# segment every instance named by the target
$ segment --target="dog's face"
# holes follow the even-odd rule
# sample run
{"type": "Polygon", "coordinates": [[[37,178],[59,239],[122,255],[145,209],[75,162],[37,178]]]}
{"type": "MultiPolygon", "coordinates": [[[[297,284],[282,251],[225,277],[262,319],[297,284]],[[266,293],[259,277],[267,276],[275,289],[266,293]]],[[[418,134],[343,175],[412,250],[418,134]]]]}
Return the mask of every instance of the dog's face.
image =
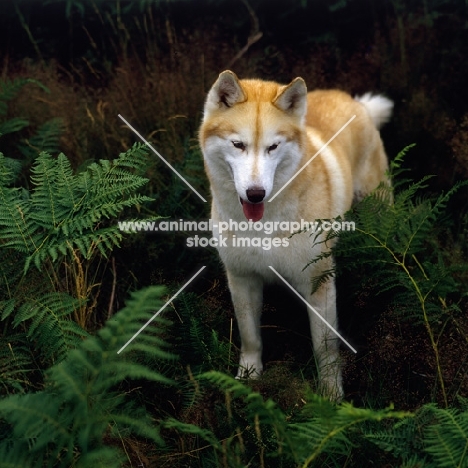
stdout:
{"type": "Polygon", "coordinates": [[[205,106],[203,123],[200,132],[200,141],[208,171],[228,185],[234,186],[246,218],[256,221],[262,218],[265,202],[290,179],[298,168],[302,147],[305,143],[304,124],[307,102],[307,92],[305,84],[301,78],[297,78],[286,86],[254,80],[239,81],[235,74],[226,70],[220,76],[209,92],[205,106]]]}

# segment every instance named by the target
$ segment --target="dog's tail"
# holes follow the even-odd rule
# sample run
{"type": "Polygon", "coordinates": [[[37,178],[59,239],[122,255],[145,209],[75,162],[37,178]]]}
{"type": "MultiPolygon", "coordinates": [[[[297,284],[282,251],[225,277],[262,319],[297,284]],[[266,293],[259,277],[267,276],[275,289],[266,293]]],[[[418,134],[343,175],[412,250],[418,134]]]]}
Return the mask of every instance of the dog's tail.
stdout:
{"type": "Polygon", "coordinates": [[[367,93],[363,95],[355,97],[355,100],[363,104],[366,108],[369,114],[377,129],[380,129],[382,125],[390,120],[393,108],[393,102],[389,99],[381,95],[374,95],[371,93],[367,93]]]}

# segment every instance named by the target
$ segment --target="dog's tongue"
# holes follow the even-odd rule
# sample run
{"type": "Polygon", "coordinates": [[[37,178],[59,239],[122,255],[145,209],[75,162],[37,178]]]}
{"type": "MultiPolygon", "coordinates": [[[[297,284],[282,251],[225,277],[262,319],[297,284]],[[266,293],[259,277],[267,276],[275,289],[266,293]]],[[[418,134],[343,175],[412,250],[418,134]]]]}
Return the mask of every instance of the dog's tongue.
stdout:
{"type": "Polygon", "coordinates": [[[248,220],[252,220],[254,222],[258,221],[263,217],[264,209],[264,203],[258,203],[254,204],[241,200],[244,214],[245,216],[248,220]]]}

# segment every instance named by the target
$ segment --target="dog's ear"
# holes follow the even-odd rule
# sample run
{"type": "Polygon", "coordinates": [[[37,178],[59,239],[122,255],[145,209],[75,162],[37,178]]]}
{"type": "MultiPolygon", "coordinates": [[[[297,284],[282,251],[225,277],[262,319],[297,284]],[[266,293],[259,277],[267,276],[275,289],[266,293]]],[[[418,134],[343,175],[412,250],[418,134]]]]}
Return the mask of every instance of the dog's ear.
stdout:
{"type": "Polygon", "coordinates": [[[208,94],[205,109],[206,111],[223,108],[229,108],[236,104],[246,100],[246,96],[236,74],[228,70],[221,73],[208,94]]]}
{"type": "Polygon", "coordinates": [[[280,89],[279,93],[274,100],[273,104],[280,109],[287,113],[295,116],[301,119],[305,117],[307,110],[307,88],[303,79],[299,77],[296,78],[289,84],[280,89]]]}

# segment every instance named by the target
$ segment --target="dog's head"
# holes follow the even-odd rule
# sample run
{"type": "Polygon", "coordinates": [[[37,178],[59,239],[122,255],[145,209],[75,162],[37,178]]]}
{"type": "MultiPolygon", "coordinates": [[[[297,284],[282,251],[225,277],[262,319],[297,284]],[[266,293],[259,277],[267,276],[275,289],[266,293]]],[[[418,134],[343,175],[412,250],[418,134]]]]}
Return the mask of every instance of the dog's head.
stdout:
{"type": "Polygon", "coordinates": [[[298,168],[305,139],[304,123],[307,110],[307,90],[303,78],[297,78],[287,85],[258,80],[239,80],[232,71],[223,71],[209,92],[205,104],[203,121],[200,131],[200,142],[212,184],[215,178],[222,183],[234,185],[246,218],[256,221],[263,217],[264,203],[292,177],[298,168]]]}

